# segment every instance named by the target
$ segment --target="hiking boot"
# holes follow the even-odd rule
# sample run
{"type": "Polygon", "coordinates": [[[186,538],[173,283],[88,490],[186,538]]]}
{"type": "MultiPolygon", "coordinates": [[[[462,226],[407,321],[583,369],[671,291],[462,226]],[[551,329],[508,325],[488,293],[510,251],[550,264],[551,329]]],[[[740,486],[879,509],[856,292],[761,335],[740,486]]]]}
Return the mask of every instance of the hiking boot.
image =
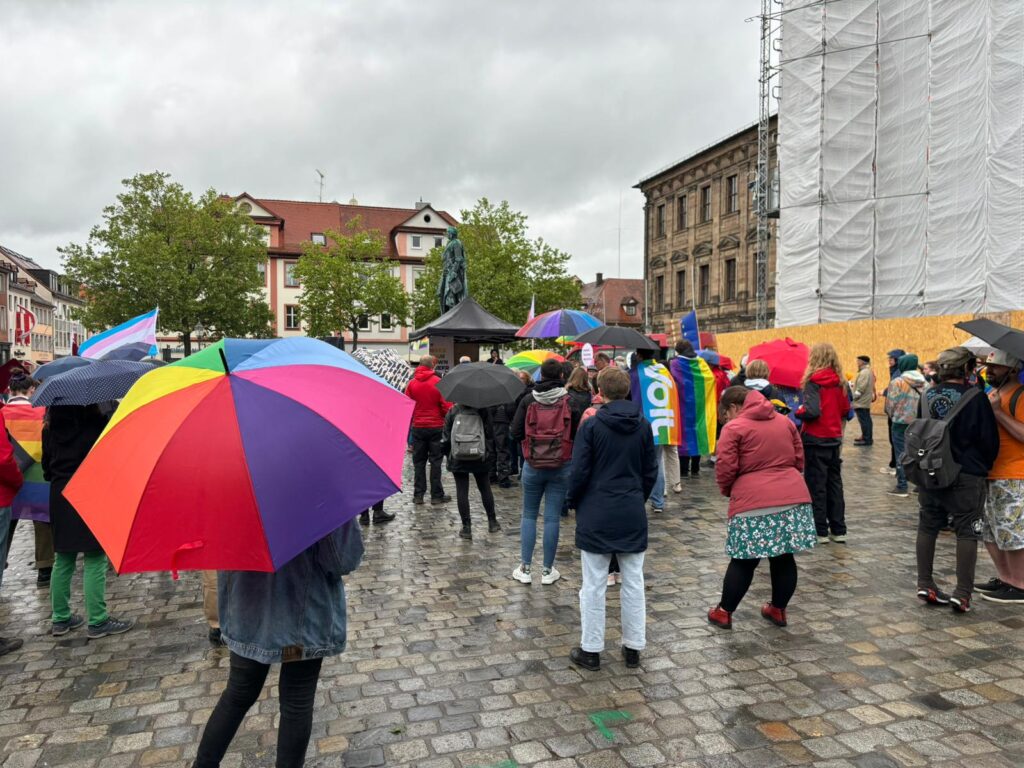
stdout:
{"type": "Polygon", "coordinates": [[[459,533],[460,538],[472,540],[472,536],[471,527],[467,525],[463,525],[459,533]]]}
{"type": "Polygon", "coordinates": [[[51,628],[51,635],[56,637],[64,635],[75,629],[79,628],[85,623],[85,619],[81,616],[77,614],[72,614],[68,620],[57,622],[53,622],[51,628]]]}
{"type": "Polygon", "coordinates": [[[639,668],[640,664],[640,653],[638,650],[629,648],[625,646],[622,646],[622,653],[625,664],[627,668],[639,668]]]}
{"type": "Polygon", "coordinates": [[[48,567],[46,568],[41,568],[38,570],[36,583],[37,587],[47,587],[50,585],[52,572],[52,567],[48,567]]]}
{"type": "Polygon", "coordinates": [[[413,500],[413,505],[424,505],[425,503],[424,497],[421,495],[417,495],[419,496],[414,495],[413,500]]]}
{"type": "Polygon", "coordinates": [[[917,591],[917,597],[923,601],[930,605],[938,605],[942,606],[950,604],[950,596],[936,588],[922,588],[917,591]]]}
{"type": "Polygon", "coordinates": [[[600,671],[600,654],[583,651],[580,647],[576,647],[571,650],[569,657],[571,662],[590,671],[600,671]]]}
{"type": "Polygon", "coordinates": [[[780,609],[769,602],[763,605],[761,612],[762,617],[779,627],[787,627],[787,618],[785,609],[780,609]]]}
{"type": "Polygon", "coordinates": [[[365,526],[370,526],[370,517],[368,511],[363,511],[359,516],[359,521],[360,525],[365,526]]]}
{"type": "Polygon", "coordinates": [[[16,638],[0,638],[0,656],[13,652],[19,649],[23,646],[23,640],[16,638]]]}
{"type": "Polygon", "coordinates": [[[451,501],[452,497],[449,495],[445,495],[441,497],[431,497],[431,505],[437,506],[445,504],[451,501]]]}
{"type": "Polygon", "coordinates": [[[560,572],[553,567],[549,568],[544,568],[541,581],[542,585],[549,585],[560,579],[560,572]]]}
{"type": "Polygon", "coordinates": [[[982,593],[988,593],[997,592],[1005,586],[1007,586],[1000,578],[993,577],[983,584],[975,586],[975,591],[982,593]]]}
{"type": "Polygon", "coordinates": [[[375,524],[384,524],[393,521],[396,516],[396,512],[388,512],[384,510],[379,511],[374,511],[372,518],[372,522],[375,524]]]}
{"type": "Polygon", "coordinates": [[[531,584],[533,579],[530,565],[521,564],[513,571],[512,578],[524,584],[531,584]]]}
{"type": "Polygon", "coordinates": [[[724,629],[732,629],[731,613],[724,610],[718,605],[709,610],[707,616],[709,623],[724,629]]]}
{"type": "Polygon", "coordinates": [[[135,623],[133,620],[123,621],[111,618],[109,618],[102,623],[94,625],[89,625],[87,632],[88,640],[97,639],[127,632],[133,628],[135,623]]]}
{"type": "Polygon", "coordinates": [[[488,522],[488,533],[495,533],[499,532],[503,529],[497,519],[491,518],[488,522]]]}
{"type": "Polygon", "coordinates": [[[897,486],[885,492],[889,495],[900,497],[909,497],[909,492],[908,488],[904,487],[897,486]]]}
{"type": "Polygon", "coordinates": [[[971,601],[970,597],[960,597],[952,596],[950,600],[952,611],[955,613],[967,613],[971,611],[971,601]]]}
{"type": "Polygon", "coordinates": [[[999,603],[1024,605],[1024,590],[1019,589],[1005,583],[1002,588],[991,592],[985,592],[981,594],[982,599],[993,602],[999,603]]]}
{"type": "Polygon", "coordinates": [[[847,542],[847,538],[846,534],[833,534],[829,537],[832,542],[845,544],[847,542]]]}

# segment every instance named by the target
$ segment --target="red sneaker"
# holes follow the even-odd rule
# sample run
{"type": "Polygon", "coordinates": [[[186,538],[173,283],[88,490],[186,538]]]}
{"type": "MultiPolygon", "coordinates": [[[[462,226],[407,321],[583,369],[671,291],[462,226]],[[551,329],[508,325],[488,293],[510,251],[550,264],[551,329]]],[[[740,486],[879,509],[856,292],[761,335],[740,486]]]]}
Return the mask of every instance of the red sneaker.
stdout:
{"type": "Polygon", "coordinates": [[[953,612],[960,613],[967,613],[971,611],[971,597],[957,597],[955,596],[950,599],[953,612]]]}
{"type": "Polygon", "coordinates": [[[731,629],[732,625],[731,618],[731,613],[726,611],[719,605],[710,609],[707,614],[709,623],[724,629],[731,629]]]}
{"type": "Polygon", "coordinates": [[[769,602],[764,605],[761,610],[761,615],[767,620],[780,627],[787,627],[787,621],[785,609],[778,608],[769,602]]]}
{"type": "Polygon", "coordinates": [[[948,605],[950,602],[950,596],[940,590],[933,588],[920,588],[917,593],[919,599],[930,605],[948,605]]]}

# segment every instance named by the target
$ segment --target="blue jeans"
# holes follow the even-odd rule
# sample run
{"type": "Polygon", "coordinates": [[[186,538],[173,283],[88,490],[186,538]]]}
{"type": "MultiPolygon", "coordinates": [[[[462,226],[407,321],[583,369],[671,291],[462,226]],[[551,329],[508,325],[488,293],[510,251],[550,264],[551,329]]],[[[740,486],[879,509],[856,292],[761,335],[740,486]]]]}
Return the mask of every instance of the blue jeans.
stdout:
{"type": "Polygon", "coordinates": [[[525,462],[522,471],[521,482],[523,501],[523,509],[521,525],[521,563],[531,564],[536,541],[538,517],[542,496],[544,500],[543,561],[544,568],[552,568],[554,561],[558,543],[561,514],[568,486],[569,472],[569,465],[556,469],[536,469],[525,462]]]}
{"type": "Polygon", "coordinates": [[[656,446],[656,450],[658,461],[658,477],[650,496],[650,502],[655,509],[664,509],[666,484],[665,479],[665,461],[664,454],[660,446],[656,446]]]}
{"type": "Polygon", "coordinates": [[[902,490],[908,489],[908,482],[901,461],[902,457],[905,452],[905,435],[908,425],[894,422],[892,426],[892,441],[895,457],[897,483],[897,487],[902,490]]]}

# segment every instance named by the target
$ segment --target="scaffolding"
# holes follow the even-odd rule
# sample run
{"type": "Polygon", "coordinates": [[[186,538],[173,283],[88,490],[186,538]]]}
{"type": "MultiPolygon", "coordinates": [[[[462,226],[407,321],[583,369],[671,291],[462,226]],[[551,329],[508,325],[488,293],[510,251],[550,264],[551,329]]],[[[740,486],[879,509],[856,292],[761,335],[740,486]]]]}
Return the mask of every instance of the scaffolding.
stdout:
{"type": "Polygon", "coordinates": [[[782,0],[761,0],[760,26],[759,112],[758,127],[757,162],[754,181],[757,219],[756,282],[756,311],[755,322],[757,330],[768,327],[768,259],[770,243],[769,221],[772,203],[770,192],[770,134],[771,102],[773,94],[773,81],[778,73],[776,62],[781,24],[779,20],[782,0]]]}

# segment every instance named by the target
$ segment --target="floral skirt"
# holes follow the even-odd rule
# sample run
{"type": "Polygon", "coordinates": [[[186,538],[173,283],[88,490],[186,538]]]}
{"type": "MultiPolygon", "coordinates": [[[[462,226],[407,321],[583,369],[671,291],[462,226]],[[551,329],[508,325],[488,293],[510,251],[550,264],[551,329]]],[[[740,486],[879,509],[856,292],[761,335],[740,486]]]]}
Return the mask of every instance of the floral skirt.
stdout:
{"type": "Polygon", "coordinates": [[[790,554],[813,548],[817,540],[811,504],[803,503],[781,511],[757,515],[737,515],[730,519],[725,549],[728,556],[739,559],[769,558],[785,554],[790,554]]]}
{"type": "Polygon", "coordinates": [[[995,543],[998,549],[1004,551],[1024,550],[1024,480],[1010,480],[993,480],[988,482],[988,491],[984,509],[982,536],[985,542],[995,543]]]}

